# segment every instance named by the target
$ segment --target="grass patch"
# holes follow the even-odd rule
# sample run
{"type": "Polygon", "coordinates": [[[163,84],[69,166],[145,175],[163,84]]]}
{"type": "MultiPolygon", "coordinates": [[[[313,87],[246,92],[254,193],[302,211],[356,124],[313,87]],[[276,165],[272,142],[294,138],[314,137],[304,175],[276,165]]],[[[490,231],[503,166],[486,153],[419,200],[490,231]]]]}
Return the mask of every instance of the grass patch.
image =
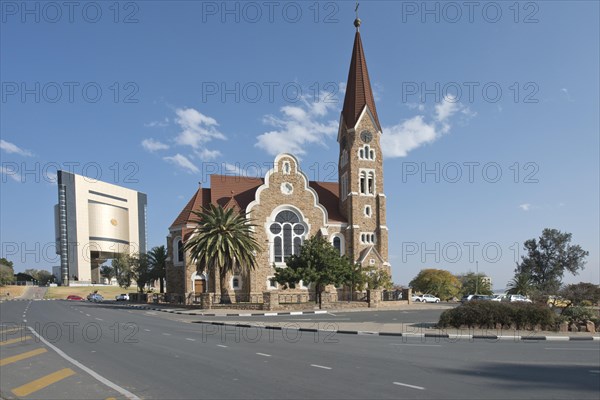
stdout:
{"type": "Polygon", "coordinates": [[[20,296],[26,291],[27,287],[27,286],[8,285],[6,286],[0,286],[0,297],[1,299],[16,298],[20,296]],[[10,294],[10,296],[7,295],[10,294]]]}
{"type": "Polygon", "coordinates": [[[72,295],[79,295],[85,299],[87,295],[96,291],[106,299],[109,300],[114,300],[116,296],[122,293],[132,293],[137,292],[137,287],[133,286],[126,289],[116,286],[73,286],[71,287],[63,286],[57,287],[49,287],[47,292],[45,298],[50,299],[66,299],[67,296],[72,295]]]}

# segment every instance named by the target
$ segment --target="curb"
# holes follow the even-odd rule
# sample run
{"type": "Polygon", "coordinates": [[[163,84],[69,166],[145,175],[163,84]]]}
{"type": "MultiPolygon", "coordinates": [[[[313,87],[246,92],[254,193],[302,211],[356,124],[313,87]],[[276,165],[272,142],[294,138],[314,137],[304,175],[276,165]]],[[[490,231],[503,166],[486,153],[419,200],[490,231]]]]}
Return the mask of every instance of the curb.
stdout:
{"type": "Polygon", "coordinates": [[[146,310],[150,310],[168,313],[171,313],[183,315],[206,316],[215,317],[241,317],[264,316],[287,316],[285,315],[293,316],[297,315],[318,314],[325,314],[329,312],[326,310],[302,311],[280,312],[249,313],[228,313],[224,314],[208,313],[204,313],[184,312],[158,308],[145,306],[141,306],[129,304],[125,305],[129,307],[146,310]]]}
{"type": "MultiPolygon", "coordinates": [[[[480,334],[466,335],[457,335],[438,333],[419,333],[383,332],[348,330],[331,330],[311,328],[289,327],[257,325],[235,323],[200,321],[192,321],[192,323],[218,326],[231,326],[241,328],[257,328],[269,330],[280,330],[287,329],[296,330],[301,332],[326,333],[334,333],[348,335],[373,336],[384,336],[415,338],[449,339],[456,340],[464,339],[473,340],[503,340],[526,341],[600,341],[600,336],[534,336],[512,335],[484,335],[480,334]]],[[[133,308],[179,314],[199,316],[215,316],[219,317],[228,316],[266,316],[289,315],[322,314],[328,313],[322,310],[308,311],[286,312],[251,313],[229,314],[197,313],[184,313],[176,311],[144,306],[127,304],[127,306],[133,308]]]]}
{"type": "Polygon", "coordinates": [[[590,336],[586,337],[580,336],[547,336],[495,335],[458,335],[431,333],[420,333],[384,332],[345,330],[333,330],[310,328],[271,326],[219,322],[199,321],[192,321],[192,323],[217,326],[231,326],[241,328],[256,328],[270,330],[295,330],[301,332],[311,332],[316,333],[320,332],[327,333],[334,333],[347,335],[370,336],[390,336],[395,337],[418,338],[448,339],[455,340],[463,339],[474,340],[478,339],[489,340],[538,341],[600,341],[600,337],[596,336],[590,336]]]}

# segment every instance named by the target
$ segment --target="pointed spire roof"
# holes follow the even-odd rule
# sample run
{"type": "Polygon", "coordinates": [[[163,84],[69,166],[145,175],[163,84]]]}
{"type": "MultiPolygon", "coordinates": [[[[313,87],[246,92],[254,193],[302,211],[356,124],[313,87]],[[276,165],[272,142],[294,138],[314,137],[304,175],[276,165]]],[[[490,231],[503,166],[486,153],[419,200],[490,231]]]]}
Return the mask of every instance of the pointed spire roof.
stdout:
{"type": "Polygon", "coordinates": [[[371,112],[375,121],[377,128],[381,130],[373,95],[360,33],[359,28],[361,23],[358,18],[355,22],[356,31],[351,61],[348,77],[342,115],[347,128],[354,128],[363,109],[367,106],[371,112]]]}

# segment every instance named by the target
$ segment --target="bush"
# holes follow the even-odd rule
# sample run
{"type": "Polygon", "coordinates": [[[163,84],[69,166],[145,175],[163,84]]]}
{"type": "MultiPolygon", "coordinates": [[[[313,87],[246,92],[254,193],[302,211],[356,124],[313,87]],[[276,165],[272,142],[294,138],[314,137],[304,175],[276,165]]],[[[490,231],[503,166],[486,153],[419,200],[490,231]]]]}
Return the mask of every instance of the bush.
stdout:
{"type": "Polygon", "coordinates": [[[580,324],[585,323],[586,320],[594,320],[594,314],[591,309],[580,306],[576,306],[574,307],[568,307],[564,309],[561,315],[566,320],[570,323],[580,324]]]}
{"type": "Polygon", "coordinates": [[[487,329],[504,328],[531,329],[539,327],[543,329],[555,329],[556,323],[556,316],[548,307],[526,303],[509,303],[486,301],[472,301],[464,304],[456,308],[444,311],[440,317],[438,324],[440,328],[452,327],[457,328],[465,327],[487,329]]]}

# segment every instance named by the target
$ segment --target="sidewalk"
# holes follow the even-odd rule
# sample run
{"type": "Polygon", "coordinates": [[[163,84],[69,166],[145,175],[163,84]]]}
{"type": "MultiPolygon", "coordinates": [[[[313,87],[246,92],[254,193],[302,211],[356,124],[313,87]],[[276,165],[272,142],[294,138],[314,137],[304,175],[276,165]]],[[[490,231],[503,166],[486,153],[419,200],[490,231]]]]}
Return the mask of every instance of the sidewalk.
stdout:
{"type": "MultiPolygon", "coordinates": [[[[290,322],[285,322],[274,320],[268,320],[270,316],[292,315],[329,314],[364,311],[369,311],[375,313],[393,309],[354,309],[332,310],[318,310],[283,312],[240,313],[239,310],[211,310],[207,312],[185,308],[175,308],[157,305],[136,305],[128,304],[129,307],[185,315],[205,317],[191,322],[217,326],[233,326],[241,328],[256,328],[280,330],[285,329],[291,329],[308,332],[334,332],[340,334],[349,334],[379,336],[391,336],[444,339],[453,340],[477,339],[492,340],[512,340],[516,341],[535,340],[561,341],[578,340],[600,340],[600,333],[576,332],[534,331],[482,329],[457,329],[453,328],[441,329],[435,328],[433,323],[385,323],[367,322],[311,321],[301,320],[290,322]],[[257,318],[249,322],[236,320],[236,316],[246,317],[251,316],[257,318]],[[233,317],[226,322],[213,320],[209,317],[233,317]]],[[[434,309],[434,305],[412,304],[396,308],[400,310],[434,309]]],[[[452,305],[436,305],[438,309],[452,307],[452,305]]]]}

